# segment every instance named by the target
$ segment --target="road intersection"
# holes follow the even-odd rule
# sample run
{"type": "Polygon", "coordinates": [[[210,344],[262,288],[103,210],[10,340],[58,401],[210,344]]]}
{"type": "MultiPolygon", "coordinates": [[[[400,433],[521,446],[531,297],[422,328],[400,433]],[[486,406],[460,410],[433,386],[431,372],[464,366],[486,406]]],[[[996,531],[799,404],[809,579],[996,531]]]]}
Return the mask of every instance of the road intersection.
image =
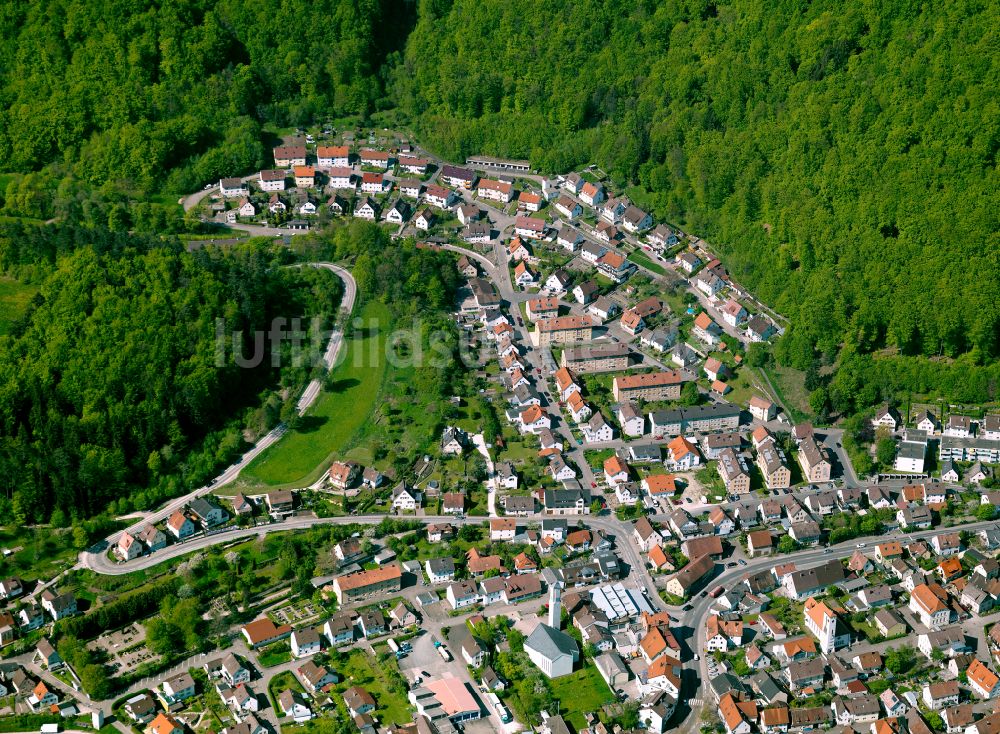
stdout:
{"type": "MultiPolygon", "coordinates": [[[[704,628],[715,600],[703,592],[682,608],[665,605],[660,598],[657,586],[632,538],[632,524],[610,516],[576,517],[590,527],[614,537],[617,551],[630,569],[630,580],[640,586],[653,609],[666,609],[678,622],[677,639],[690,647],[685,664],[685,701],[691,704],[677,728],[691,732],[698,728],[700,711],[707,699],[708,662],[704,653],[704,628]]],[[[384,514],[323,518],[294,516],[283,521],[264,524],[255,527],[228,529],[200,536],[128,562],[114,562],[103,549],[81,552],[78,565],[101,574],[120,575],[153,566],[186,554],[249,537],[304,529],[323,524],[376,524],[385,518],[384,514]]],[[[209,493],[234,480],[245,466],[284,434],[284,426],[279,426],[211,484],[173,502],[129,528],[132,532],[151,522],[162,520],[194,498],[209,493]]],[[[513,285],[502,251],[496,251],[498,263],[474,250],[454,245],[441,245],[443,249],[463,254],[475,260],[497,287],[501,297],[509,304],[517,304],[524,297],[513,285]]],[[[550,414],[554,431],[566,441],[566,453],[580,469],[584,486],[596,486],[596,480],[580,447],[555,404],[549,403],[544,407],[550,414]]],[[[830,548],[807,549],[780,557],[784,561],[804,565],[847,555],[857,546],[880,539],[872,537],[849,541],[830,548]]],[[[729,588],[739,583],[745,574],[774,567],[775,558],[747,559],[745,565],[724,569],[707,584],[729,588]]],[[[526,349],[525,359],[534,373],[544,380],[547,374],[541,350],[532,348],[526,329],[516,317],[511,319],[520,344],[526,349]]],[[[841,461],[845,487],[861,486],[841,445],[841,431],[824,431],[824,439],[841,461]]],[[[355,281],[345,269],[328,263],[314,264],[334,270],[345,282],[344,309],[351,311],[356,297],[355,281]]],[[[413,518],[423,523],[446,522],[454,524],[481,523],[487,518],[426,515],[413,518]]],[[[331,338],[324,358],[327,368],[333,365],[343,343],[338,331],[331,338]]],[[[299,403],[300,412],[307,410],[319,394],[321,382],[317,379],[310,384],[299,403]]],[[[975,531],[992,523],[971,523],[960,527],[965,530],[975,531]]],[[[939,530],[908,534],[912,538],[927,538],[939,530]]],[[[490,516],[496,515],[495,498],[490,504],[490,516]]],[[[107,544],[115,543],[119,533],[107,538],[107,544]]],[[[668,516],[656,515],[649,519],[664,521],[668,516]]]]}

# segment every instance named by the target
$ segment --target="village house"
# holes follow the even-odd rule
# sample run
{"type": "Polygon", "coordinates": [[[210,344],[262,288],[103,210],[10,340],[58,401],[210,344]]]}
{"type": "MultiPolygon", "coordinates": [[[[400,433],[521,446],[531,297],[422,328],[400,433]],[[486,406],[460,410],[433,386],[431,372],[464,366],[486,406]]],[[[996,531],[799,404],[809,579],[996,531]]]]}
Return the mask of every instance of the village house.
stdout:
{"type": "Polygon", "coordinates": [[[723,331],[711,318],[706,312],[702,311],[696,316],[693,327],[692,332],[696,338],[709,345],[713,346],[719,342],[723,331]]]}
{"type": "Polygon", "coordinates": [[[285,191],[285,181],[286,175],[284,171],[270,169],[272,170],[261,170],[258,175],[258,184],[262,191],[267,192],[285,191]]]}
{"type": "Polygon", "coordinates": [[[329,169],[337,167],[346,167],[350,165],[350,154],[348,146],[317,146],[317,164],[320,169],[329,169]]]}
{"type": "MultiPolygon", "coordinates": [[[[687,471],[699,465],[701,458],[695,445],[683,436],[679,434],[667,444],[667,457],[663,464],[668,471],[687,471]]],[[[650,417],[652,422],[657,413],[652,413],[650,417]]]]}
{"type": "Polygon", "coordinates": [[[589,421],[581,427],[584,435],[584,440],[588,443],[593,443],[606,442],[614,439],[614,430],[606,421],[601,413],[598,412],[593,414],[589,421]]]}
{"type": "Polygon", "coordinates": [[[512,200],[513,196],[513,185],[507,182],[484,178],[479,180],[476,192],[478,197],[492,201],[496,201],[506,204],[512,200]]]}
{"type": "Polygon", "coordinates": [[[290,168],[297,165],[303,166],[306,165],[306,149],[304,145],[287,145],[273,148],[273,156],[276,166],[282,168],[290,168]]]}
{"type": "Polygon", "coordinates": [[[519,192],[518,201],[519,208],[531,213],[537,212],[541,207],[541,203],[542,199],[541,195],[527,191],[519,192]]]}
{"type": "Polygon", "coordinates": [[[647,242],[657,250],[662,250],[675,245],[679,244],[677,233],[668,226],[664,224],[659,224],[650,232],[646,236],[647,242]]]}
{"type": "Polygon", "coordinates": [[[477,179],[475,172],[469,169],[451,165],[444,165],[441,169],[438,179],[450,186],[459,187],[466,189],[471,189],[477,179]]]}
{"type": "Polygon", "coordinates": [[[411,210],[410,204],[401,199],[397,199],[389,209],[385,215],[385,221],[398,225],[402,224],[408,220],[410,216],[411,210]]]}
{"type": "Polygon", "coordinates": [[[515,220],[514,232],[517,236],[535,239],[539,239],[543,237],[546,229],[546,224],[545,220],[526,216],[518,216],[515,220]]]}
{"type": "Polygon", "coordinates": [[[829,457],[827,449],[821,445],[812,437],[808,437],[799,444],[798,457],[805,480],[814,483],[828,482],[830,479],[832,466],[829,457]]]}
{"type": "Polygon", "coordinates": [[[984,699],[993,699],[1000,694],[1000,678],[988,666],[978,659],[973,659],[966,671],[966,676],[972,692],[978,697],[984,699]]]}
{"type": "Polygon", "coordinates": [[[908,607],[920,620],[924,626],[933,629],[937,629],[948,623],[951,613],[941,597],[947,595],[942,591],[938,592],[934,589],[941,589],[937,585],[919,584],[912,590],[908,607]]]}
{"type": "Polygon", "coordinates": [[[358,201],[353,213],[353,217],[375,222],[379,216],[379,206],[371,197],[364,197],[358,201]]]}
{"type": "Polygon", "coordinates": [[[749,411],[753,418],[763,422],[772,421],[776,416],[776,412],[774,404],[769,400],[760,397],[755,395],[750,398],[749,405],[749,411]]]}
{"type": "Polygon", "coordinates": [[[392,159],[390,153],[383,151],[365,149],[360,152],[360,161],[362,166],[377,168],[383,170],[387,170],[390,166],[392,159]]]}

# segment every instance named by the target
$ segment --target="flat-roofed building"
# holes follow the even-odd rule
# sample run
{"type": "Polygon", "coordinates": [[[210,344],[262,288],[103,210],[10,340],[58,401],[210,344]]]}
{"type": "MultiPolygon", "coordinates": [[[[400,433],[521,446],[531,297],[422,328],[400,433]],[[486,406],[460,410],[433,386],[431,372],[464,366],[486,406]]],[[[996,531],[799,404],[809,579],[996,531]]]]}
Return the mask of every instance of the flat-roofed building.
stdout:
{"type": "Polygon", "coordinates": [[[529,160],[517,160],[497,158],[489,156],[476,156],[467,158],[466,165],[471,167],[504,171],[523,173],[531,172],[529,160]]]}

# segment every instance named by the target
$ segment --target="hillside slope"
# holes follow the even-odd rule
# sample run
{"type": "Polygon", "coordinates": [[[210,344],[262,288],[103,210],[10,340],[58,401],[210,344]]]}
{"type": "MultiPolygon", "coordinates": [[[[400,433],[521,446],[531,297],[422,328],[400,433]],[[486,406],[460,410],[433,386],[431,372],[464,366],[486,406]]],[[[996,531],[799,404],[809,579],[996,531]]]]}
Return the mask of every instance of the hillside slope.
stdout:
{"type": "Polygon", "coordinates": [[[844,340],[866,352],[889,345],[904,354],[991,357],[1000,353],[998,194],[997,150],[1000,143],[1000,106],[996,92],[1000,15],[994,5],[963,1],[939,6],[838,1],[761,3],[750,0],[655,3],[613,2],[534,3],[523,0],[457,0],[450,5],[425,3],[395,82],[395,94],[434,146],[455,157],[482,151],[528,158],[545,170],[596,162],[618,182],[636,181],[645,192],[640,198],[661,216],[707,236],[722,250],[732,271],[796,324],[786,357],[803,369],[820,353],[834,354],[844,340]]]}
{"type": "Polygon", "coordinates": [[[930,391],[961,402],[995,398],[1000,382],[1000,246],[998,150],[1000,146],[1000,9],[974,0],[935,4],[857,0],[673,0],[668,2],[609,0],[317,0],[135,0],[57,0],[44,4],[0,1],[0,158],[10,170],[43,172],[14,179],[4,192],[4,214],[55,217],[151,232],[167,229],[133,204],[139,198],[198,187],[222,174],[253,170],[268,160],[265,127],[392,109],[432,148],[456,160],[472,152],[527,157],[542,171],[562,171],[595,162],[642,205],[714,243],[736,276],[794,324],[774,350],[780,362],[815,373],[836,362],[839,372],[814,402],[848,413],[900,390],[930,391]]]}

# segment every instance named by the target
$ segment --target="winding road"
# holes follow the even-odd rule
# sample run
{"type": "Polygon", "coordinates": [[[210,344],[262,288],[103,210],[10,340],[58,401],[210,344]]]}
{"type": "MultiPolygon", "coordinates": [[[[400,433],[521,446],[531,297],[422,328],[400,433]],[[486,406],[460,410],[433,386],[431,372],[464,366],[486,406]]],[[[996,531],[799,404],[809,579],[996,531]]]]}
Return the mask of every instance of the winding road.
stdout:
{"type": "MultiPolygon", "coordinates": [[[[211,493],[235,480],[246,467],[263,452],[281,438],[287,430],[285,424],[280,424],[258,440],[237,462],[229,467],[211,483],[174,500],[123,530],[110,535],[106,540],[107,546],[114,545],[123,532],[136,533],[148,524],[164,520],[194,499],[211,493]]],[[[327,269],[335,274],[343,281],[345,288],[340,311],[348,314],[352,312],[356,301],[357,285],[351,273],[341,266],[326,262],[308,264],[313,267],[327,269]]],[[[79,554],[78,566],[102,573],[109,573],[117,567],[106,555],[105,551],[88,549],[79,554]]],[[[327,371],[335,364],[343,343],[343,329],[335,329],[330,338],[323,359],[327,371]]],[[[322,379],[316,378],[309,383],[297,405],[299,414],[303,415],[315,402],[322,390],[322,379]]],[[[157,563],[167,558],[166,554],[159,552],[147,558],[155,558],[157,563]]],[[[119,573],[126,573],[135,568],[134,561],[127,564],[120,564],[125,568],[119,573]]],[[[191,544],[179,544],[174,547],[192,550],[191,544]]],[[[214,534],[207,539],[217,538],[214,534]]]]}
{"type": "MultiPolygon", "coordinates": [[[[692,646],[690,652],[700,654],[700,660],[689,659],[684,665],[687,676],[684,682],[695,686],[695,690],[687,699],[691,705],[688,715],[675,728],[684,731],[697,731],[700,724],[700,710],[711,695],[707,684],[710,679],[708,662],[711,655],[705,653],[705,635],[706,623],[716,600],[703,593],[690,602],[692,608],[686,612],[680,607],[667,607],[680,622],[680,628],[685,634],[677,634],[678,639],[687,642],[692,646]],[[693,680],[689,679],[693,671],[696,676],[693,680]]],[[[777,562],[793,562],[801,568],[810,566],[834,558],[843,558],[851,554],[857,548],[892,539],[908,542],[918,539],[928,539],[942,532],[943,527],[928,530],[858,538],[825,548],[817,547],[782,556],[767,556],[747,561],[746,565],[724,570],[707,584],[707,588],[722,587],[729,590],[741,582],[745,574],[773,568],[777,562]]],[[[995,521],[969,523],[947,529],[974,532],[995,525],[995,521]]]]}
{"type": "MultiPolygon", "coordinates": [[[[213,546],[273,532],[300,530],[323,524],[372,524],[380,522],[386,515],[366,515],[329,518],[299,517],[248,528],[235,528],[200,536],[128,562],[114,562],[104,551],[86,551],[80,554],[78,565],[101,574],[120,575],[151,567],[171,559],[213,546]]],[[[643,586],[651,606],[658,609],[667,608],[678,621],[677,638],[691,646],[691,654],[703,653],[705,624],[715,600],[703,593],[693,598],[685,611],[683,607],[665,607],[641,554],[631,539],[632,524],[606,516],[577,517],[593,529],[601,530],[615,537],[617,551],[631,569],[631,580],[643,586]]],[[[150,523],[162,520],[195,498],[209,493],[233,481],[250,462],[285,434],[286,428],[282,425],[267,434],[237,462],[210,484],[172,502],[128,528],[133,532],[150,523]]],[[[689,707],[675,728],[685,732],[698,730],[702,707],[709,704],[707,655],[701,654],[699,661],[690,656],[685,664],[685,698],[689,707]]],[[[443,249],[466,255],[476,260],[497,287],[503,300],[516,307],[520,295],[513,285],[501,251],[495,251],[498,263],[475,251],[455,245],[441,245],[443,249]]],[[[827,548],[808,549],[780,557],[785,561],[805,565],[848,555],[854,548],[880,539],[872,537],[857,539],[827,548]]],[[[567,453],[580,469],[585,486],[595,480],[581,449],[577,444],[556,406],[550,404],[545,407],[552,419],[554,429],[567,443],[567,453]]],[[[723,569],[708,585],[729,588],[739,584],[744,574],[774,567],[776,558],[766,557],[746,561],[746,565],[723,569]]],[[[546,375],[541,350],[531,347],[526,328],[512,319],[519,342],[526,348],[525,358],[542,381],[546,375]]],[[[345,282],[343,307],[348,313],[353,309],[356,296],[356,284],[348,271],[330,263],[312,263],[314,267],[328,268],[345,282]]],[[[831,447],[842,460],[847,486],[857,486],[858,480],[844,452],[839,450],[840,435],[832,431],[826,439],[836,441],[831,447]]],[[[298,404],[300,414],[308,410],[320,393],[322,381],[318,379],[309,383],[298,404]]],[[[327,369],[333,366],[342,346],[342,332],[334,331],[323,358],[327,369]]],[[[422,522],[483,523],[487,518],[428,515],[414,518],[422,522]]],[[[994,523],[982,522],[963,525],[962,529],[973,532],[994,523]]],[[[937,529],[907,534],[910,539],[928,537],[940,531],[937,529]]],[[[106,539],[109,544],[116,542],[120,532],[106,539]]],[[[666,515],[650,518],[663,521],[666,515]]]]}

